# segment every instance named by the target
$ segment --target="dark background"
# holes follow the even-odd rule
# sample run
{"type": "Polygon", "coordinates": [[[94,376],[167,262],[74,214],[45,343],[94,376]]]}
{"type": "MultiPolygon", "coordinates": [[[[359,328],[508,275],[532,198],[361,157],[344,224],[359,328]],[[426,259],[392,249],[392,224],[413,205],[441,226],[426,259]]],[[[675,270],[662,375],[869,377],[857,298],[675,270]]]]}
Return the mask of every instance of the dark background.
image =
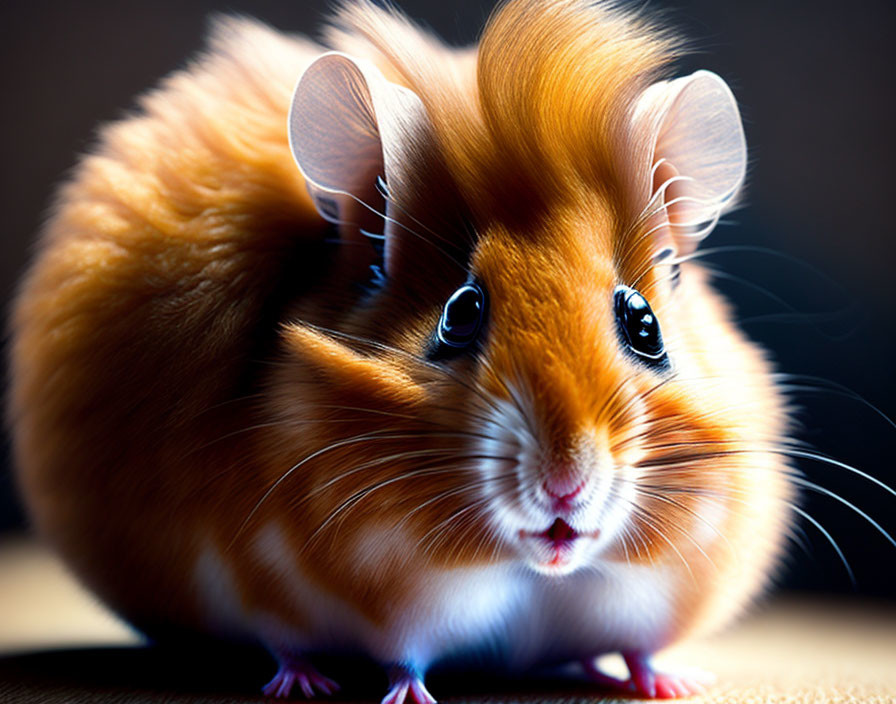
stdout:
{"type": "MultiPolygon", "coordinates": [[[[652,0],[646,10],[662,9],[700,51],[681,62],[681,73],[702,67],[716,71],[729,82],[741,104],[752,158],[746,207],[728,217],[706,243],[707,247],[737,245],[771,248],[777,255],[750,249],[717,253],[707,260],[725,272],[718,285],[734,300],[746,331],[769,346],[782,371],[816,376],[848,387],[889,416],[896,415],[893,374],[896,291],[894,264],[894,85],[893,76],[894,4],[888,0],[841,2],[720,2],[716,0],[652,0]]],[[[122,2],[7,1],[0,4],[0,175],[0,212],[5,223],[0,241],[0,297],[9,302],[51,192],[91,139],[97,124],[120,116],[134,96],[183,63],[200,44],[209,12],[236,11],[259,17],[286,31],[313,31],[329,4],[323,0],[266,0],[223,3],[195,0],[167,0],[131,6],[122,2]]],[[[808,522],[779,581],[787,589],[851,593],[896,599],[896,550],[861,517],[828,496],[804,496],[801,505],[835,537],[856,572],[857,586],[852,587],[834,551],[808,522]]],[[[892,455],[896,430],[867,406],[842,394],[802,393],[795,396],[801,409],[802,438],[828,454],[896,485],[892,455]]],[[[855,504],[896,533],[896,497],[839,467],[804,461],[798,466],[812,479],[855,504]]],[[[489,1],[404,0],[402,8],[452,42],[472,42],[492,6],[489,1]]],[[[5,439],[0,464],[0,531],[21,531],[26,523],[15,498],[5,439]]]]}

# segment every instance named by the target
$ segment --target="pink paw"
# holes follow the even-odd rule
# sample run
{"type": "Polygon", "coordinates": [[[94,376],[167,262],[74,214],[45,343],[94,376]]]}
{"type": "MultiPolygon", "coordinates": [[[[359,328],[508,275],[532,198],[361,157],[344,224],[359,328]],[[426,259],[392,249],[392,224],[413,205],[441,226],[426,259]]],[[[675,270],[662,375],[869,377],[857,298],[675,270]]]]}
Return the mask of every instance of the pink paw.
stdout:
{"type": "Polygon", "coordinates": [[[665,673],[654,673],[655,697],[661,699],[668,699],[692,696],[706,692],[706,687],[712,682],[712,677],[703,677],[691,675],[676,675],[665,673]]]}
{"type": "Polygon", "coordinates": [[[291,660],[281,664],[277,673],[274,677],[263,689],[263,694],[268,697],[281,698],[288,698],[297,684],[306,698],[313,698],[319,693],[329,695],[339,690],[339,684],[323,676],[308,662],[301,660],[291,660]]]}
{"type": "Polygon", "coordinates": [[[380,704],[436,704],[435,698],[427,691],[421,678],[407,668],[396,666],[390,672],[390,690],[382,700],[380,704]]]}
{"type": "Polygon", "coordinates": [[[630,679],[624,680],[609,676],[597,669],[593,660],[583,661],[584,670],[591,680],[608,687],[628,692],[633,692],[642,697],[660,699],[671,699],[691,696],[703,693],[714,681],[714,677],[708,673],[690,673],[679,675],[655,672],[647,656],[639,653],[624,653],[623,656],[630,673],[630,679]]]}

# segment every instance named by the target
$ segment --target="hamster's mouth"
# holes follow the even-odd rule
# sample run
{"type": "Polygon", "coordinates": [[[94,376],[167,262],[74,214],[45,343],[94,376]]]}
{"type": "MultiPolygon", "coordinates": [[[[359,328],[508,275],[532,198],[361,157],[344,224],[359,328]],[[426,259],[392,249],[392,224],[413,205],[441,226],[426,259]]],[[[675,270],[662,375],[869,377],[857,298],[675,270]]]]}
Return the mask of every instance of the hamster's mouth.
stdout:
{"type": "Polygon", "coordinates": [[[519,536],[524,541],[533,543],[538,557],[536,567],[541,571],[552,573],[565,573],[569,569],[574,557],[575,548],[580,539],[587,538],[596,539],[601,531],[579,532],[558,516],[546,530],[540,532],[520,531],[519,536]]]}

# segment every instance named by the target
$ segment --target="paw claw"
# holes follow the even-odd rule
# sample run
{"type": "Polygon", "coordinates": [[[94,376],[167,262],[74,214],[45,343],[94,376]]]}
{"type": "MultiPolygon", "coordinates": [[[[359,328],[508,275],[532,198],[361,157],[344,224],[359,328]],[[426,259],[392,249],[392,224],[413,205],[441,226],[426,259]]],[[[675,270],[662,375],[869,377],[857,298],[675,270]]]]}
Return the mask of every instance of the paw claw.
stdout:
{"type": "Polygon", "coordinates": [[[394,685],[383,699],[381,704],[404,704],[405,699],[408,691],[408,683],[394,685]]]}
{"type": "Polygon", "coordinates": [[[402,666],[395,666],[390,673],[390,689],[380,704],[437,704],[435,698],[429,693],[420,677],[412,671],[402,666]]]}
{"type": "Polygon", "coordinates": [[[660,675],[657,679],[657,697],[669,699],[689,696],[694,693],[686,683],[676,677],[660,675]]]}
{"type": "Polygon", "coordinates": [[[299,676],[298,681],[299,685],[305,697],[310,699],[315,695],[314,690],[309,680],[306,676],[299,676]]]}
{"type": "Polygon", "coordinates": [[[336,683],[323,676],[309,663],[299,660],[292,660],[286,663],[281,663],[277,673],[271,681],[263,687],[262,691],[265,696],[275,698],[289,698],[296,684],[307,699],[314,698],[318,693],[329,695],[340,688],[336,683]]]}
{"type": "Polygon", "coordinates": [[[436,704],[436,700],[426,689],[421,680],[414,680],[409,687],[409,691],[414,701],[418,704],[436,704]]]}
{"type": "Polygon", "coordinates": [[[689,683],[684,679],[676,680],[675,685],[674,685],[677,696],[684,697],[699,693],[696,683],[689,683]]]}
{"type": "Polygon", "coordinates": [[[682,698],[704,693],[709,685],[714,683],[715,677],[709,673],[696,671],[680,675],[655,672],[646,655],[628,652],[624,657],[630,673],[629,680],[622,680],[605,674],[598,669],[593,660],[581,662],[590,680],[598,684],[624,692],[632,692],[642,697],[657,699],[671,699],[682,698]]]}

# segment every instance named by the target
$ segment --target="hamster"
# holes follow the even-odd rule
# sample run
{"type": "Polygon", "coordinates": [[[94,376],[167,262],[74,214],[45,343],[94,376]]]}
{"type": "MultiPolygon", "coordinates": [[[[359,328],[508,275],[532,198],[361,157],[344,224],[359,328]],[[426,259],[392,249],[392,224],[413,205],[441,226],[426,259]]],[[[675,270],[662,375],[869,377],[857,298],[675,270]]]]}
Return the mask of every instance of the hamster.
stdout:
{"type": "Polygon", "coordinates": [[[583,0],[510,0],[495,11],[475,48],[450,49],[394,11],[363,0],[341,6],[320,45],[245,19],[219,19],[206,52],[141,98],[133,115],[107,125],[58,195],[13,307],[9,412],[21,489],[35,527],[101,600],[148,634],[195,631],[262,644],[280,665],[264,693],[277,697],[330,694],[339,686],[315,669],[307,658],[321,652],[362,652],[384,665],[391,680],[384,704],[433,702],[423,678],[432,664],[487,650],[512,670],[575,661],[599,688],[614,687],[648,697],[682,697],[702,690],[701,678],[655,671],[649,656],[671,643],[727,624],[765,585],[782,550],[792,487],[779,452],[790,422],[765,352],[743,335],[693,254],[723,212],[734,205],[745,176],[746,148],[736,101],[722,79],[706,70],[672,80],[668,72],[682,45],[668,30],[613,4],[583,0]],[[631,677],[616,680],[596,668],[597,655],[621,652],[631,677]]]}

